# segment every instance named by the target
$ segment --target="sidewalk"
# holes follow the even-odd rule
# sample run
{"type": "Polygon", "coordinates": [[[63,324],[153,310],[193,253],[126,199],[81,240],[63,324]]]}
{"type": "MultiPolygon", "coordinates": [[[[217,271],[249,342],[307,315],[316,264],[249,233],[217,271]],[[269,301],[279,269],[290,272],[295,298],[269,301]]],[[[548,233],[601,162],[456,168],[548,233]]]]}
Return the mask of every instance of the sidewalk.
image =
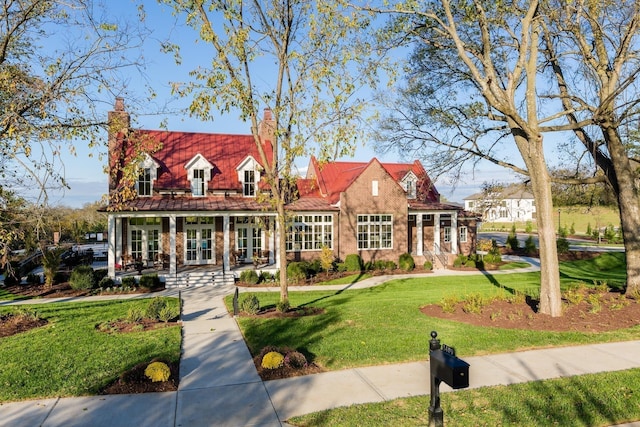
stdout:
{"type": "MultiPolygon", "coordinates": [[[[223,303],[223,297],[233,292],[233,287],[206,287],[182,289],[180,293],[183,300],[183,345],[180,371],[181,379],[178,392],[131,395],[118,395],[44,399],[4,404],[0,404],[0,426],[102,426],[106,427],[133,426],[167,427],[232,426],[282,426],[287,418],[320,410],[360,403],[375,402],[404,397],[429,394],[429,362],[419,362],[358,368],[266,382],[260,380],[235,320],[228,314],[223,303]]],[[[624,370],[640,366],[640,341],[557,348],[465,358],[470,365],[470,387],[474,388],[607,371],[624,370]]],[[[351,288],[374,286],[380,278],[372,278],[351,288]]],[[[177,296],[178,289],[170,289],[162,294],[177,296]]],[[[443,383],[442,392],[451,390],[443,383]]],[[[41,302],[35,299],[26,303],[41,302]]],[[[90,297],[97,300],[105,297],[90,297]]]]}

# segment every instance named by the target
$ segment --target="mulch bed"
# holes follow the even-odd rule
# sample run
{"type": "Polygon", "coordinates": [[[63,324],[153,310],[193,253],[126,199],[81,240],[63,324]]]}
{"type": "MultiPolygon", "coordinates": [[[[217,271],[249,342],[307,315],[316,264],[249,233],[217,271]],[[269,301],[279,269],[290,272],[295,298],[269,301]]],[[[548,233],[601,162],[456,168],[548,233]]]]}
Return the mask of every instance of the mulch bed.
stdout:
{"type": "Polygon", "coordinates": [[[101,390],[100,394],[131,394],[155,392],[177,391],[179,383],[179,362],[172,363],[160,360],[168,365],[171,373],[168,381],[160,382],[153,382],[145,376],[144,372],[149,363],[144,363],[137,365],[124,373],[114,382],[101,390]]]}
{"type": "Polygon", "coordinates": [[[24,316],[13,314],[7,314],[0,316],[0,337],[6,337],[21,333],[39,327],[46,325],[49,322],[45,319],[36,319],[24,316]]]}
{"type": "MultiPolygon", "coordinates": [[[[58,284],[48,287],[43,284],[23,284],[8,286],[3,289],[12,294],[22,296],[28,298],[61,298],[76,297],[96,295],[95,290],[73,290],[68,282],[58,284]]],[[[152,291],[146,288],[139,287],[134,291],[118,291],[117,294],[144,293],[155,292],[162,289],[155,289],[152,291]]]]}
{"type": "Polygon", "coordinates": [[[512,329],[520,329],[563,332],[571,331],[596,333],[632,327],[640,323],[640,302],[626,297],[616,292],[604,292],[599,294],[600,307],[599,311],[594,311],[592,305],[587,302],[586,295],[596,293],[591,290],[585,292],[585,300],[576,305],[563,301],[563,314],[559,317],[553,317],[537,312],[538,302],[530,300],[522,303],[515,303],[504,300],[496,300],[483,307],[480,314],[468,313],[464,311],[462,302],[457,303],[452,313],[444,312],[441,306],[435,304],[422,307],[421,312],[427,316],[456,321],[478,326],[512,329]]]}

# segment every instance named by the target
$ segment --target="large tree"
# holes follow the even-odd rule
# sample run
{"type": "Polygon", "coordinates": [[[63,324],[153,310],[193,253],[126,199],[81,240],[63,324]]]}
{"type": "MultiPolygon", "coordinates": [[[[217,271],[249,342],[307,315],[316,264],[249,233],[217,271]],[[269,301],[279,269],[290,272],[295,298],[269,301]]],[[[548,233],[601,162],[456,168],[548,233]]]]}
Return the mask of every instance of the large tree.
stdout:
{"type": "Polygon", "coordinates": [[[388,34],[397,34],[402,42],[410,41],[413,51],[408,69],[407,85],[402,90],[401,107],[384,120],[381,141],[405,151],[426,146],[430,147],[431,166],[458,171],[465,160],[485,159],[527,175],[536,203],[541,266],[540,312],[554,316],[561,316],[561,297],[551,190],[551,179],[545,158],[543,124],[553,117],[546,117],[538,98],[541,35],[543,23],[538,2],[450,1],[399,2],[391,9],[377,11],[391,13],[395,18],[386,30],[388,34]],[[514,153],[520,153],[521,163],[513,161],[514,153]]]}
{"type": "MultiPolygon", "coordinates": [[[[640,3],[633,1],[568,2],[555,0],[530,3],[460,2],[431,2],[418,6],[418,12],[404,5],[397,5],[406,23],[414,26],[402,30],[419,44],[412,57],[410,81],[403,91],[404,113],[387,122],[386,130],[394,129],[396,140],[405,143],[411,140],[440,144],[435,158],[443,169],[457,164],[457,171],[464,160],[485,159],[531,177],[534,186],[533,172],[526,159],[530,146],[519,146],[507,113],[496,105],[492,83],[515,95],[516,105],[528,121],[537,121],[539,133],[558,142],[554,156],[563,157],[565,172],[570,168],[575,172],[552,176],[550,180],[561,185],[582,185],[606,182],[618,200],[627,264],[627,295],[635,295],[640,289],[640,192],[638,181],[638,87],[636,76],[640,70],[639,47],[640,3]],[[512,134],[525,164],[523,169],[505,154],[504,134],[499,133],[506,128],[512,134]],[[472,70],[478,63],[490,70],[483,75],[472,70]],[[475,50],[467,49],[470,39],[476,39],[475,50]],[[585,167],[592,171],[585,175],[585,167]]],[[[538,222],[550,222],[538,213],[538,222]]]]}
{"type": "Polygon", "coordinates": [[[562,106],[558,114],[563,119],[558,127],[571,130],[587,154],[600,169],[617,198],[625,247],[627,275],[627,295],[636,295],[640,294],[640,181],[637,134],[640,110],[640,87],[636,81],[640,68],[640,4],[636,1],[613,1],[606,0],[596,2],[580,1],[576,2],[560,1],[550,1],[544,4],[545,20],[543,49],[548,67],[552,74],[553,87],[544,95],[549,98],[559,100],[562,106]]]}
{"type": "MultiPolygon", "coordinates": [[[[3,197],[13,192],[24,198],[29,198],[38,208],[48,204],[47,190],[57,186],[67,186],[61,156],[63,151],[74,153],[78,143],[94,145],[103,140],[99,133],[104,123],[99,106],[100,101],[108,98],[110,104],[115,94],[121,94],[127,83],[118,72],[123,68],[139,65],[137,57],[128,53],[139,47],[144,33],[139,25],[132,29],[115,19],[107,21],[103,16],[104,9],[90,0],[20,0],[0,0],[0,207],[9,204],[11,200],[3,197]]],[[[4,223],[0,223],[0,235],[9,234],[4,228],[4,223]]],[[[3,245],[0,249],[5,251],[8,245],[3,245]]]]}
{"type": "MultiPolygon", "coordinates": [[[[369,18],[350,11],[337,1],[281,0],[262,1],[258,0],[164,0],[196,30],[203,45],[199,54],[210,58],[209,64],[192,71],[194,81],[175,86],[180,95],[192,97],[191,113],[205,120],[213,120],[213,109],[223,112],[237,112],[242,120],[249,122],[264,169],[263,173],[270,190],[272,207],[275,211],[279,241],[278,256],[280,263],[280,296],[282,301],[288,301],[286,266],[286,243],[288,220],[285,207],[295,196],[295,160],[308,153],[312,146],[318,150],[322,159],[345,155],[353,151],[358,134],[358,124],[367,102],[357,97],[359,86],[375,84],[377,68],[366,63],[369,44],[363,39],[369,18]],[[273,158],[264,148],[259,127],[263,109],[270,109],[272,116],[270,141],[273,148],[273,158]]],[[[179,47],[167,42],[166,48],[179,55],[179,47]]]]}

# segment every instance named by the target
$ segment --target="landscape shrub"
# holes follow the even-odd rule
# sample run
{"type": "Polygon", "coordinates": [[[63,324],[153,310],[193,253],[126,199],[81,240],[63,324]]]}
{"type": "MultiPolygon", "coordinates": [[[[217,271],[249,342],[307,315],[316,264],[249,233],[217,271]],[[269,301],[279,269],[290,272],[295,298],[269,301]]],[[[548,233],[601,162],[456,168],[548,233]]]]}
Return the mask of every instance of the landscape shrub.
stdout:
{"type": "Polygon", "coordinates": [[[136,306],[131,306],[127,312],[126,321],[132,323],[138,323],[142,321],[144,319],[145,315],[145,311],[142,307],[136,306]]]}
{"type": "Polygon", "coordinates": [[[429,271],[433,270],[433,265],[432,261],[427,260],[423,265],[423,267],[424,269],[429,271]]]}
{"type": "Polygon", "coordinates": [[[177,308],[171,305],[167,304],[165,306],[161,308],[158,314],[157,320],[159,320],[165,323],[166,323],[177,317],[178,317],[179,313],[177,308]]]}
{"type": "Polygon", "coordinates": [[[525,233],[531,233],[533,230],[533,226],[531,221],[526,221],[525,228],[525,233]]]}
{"type": "Polygon", "coordinates": [[[519,242],[517,237],[515,224],[513,224],[510,232],[506,240],[506,246],[510,248],[512,250],[518,250],[519,246],[519,242]]]}
{"type": "Polygon", "coordinates": [[[139,285],[143,288],[150,290],[154,290],[161,287],[161,283],[159,278],[157,274],[145,274],[140,277],[139,285]]]}
{"type": "Polygon", "coordinates": [[[108,270],[106,269],[96,269],[98,270],[94,270],[94,279],[96,283],[100,283],[108,274],[108,270]]]}
{"type": "Polygon", "coordinates": [[[94,280],[93,270],[91,266],[85,265],[80,265],[75,267],[71,274],[69,281],[71,288],[75,290],[88,290],[92,289],[95,283],[94,280]]]}
{"type": "Polygon", "coordinates": [[[135,277],[133,276],[127,276],[123,278],[122,279],[122,286],[125,287],[129,286],[127,287],[133,288],[137,286],[137,281],[135,277]]]}
{"type": "Polygon", "coordinates": [[[287,277],[289,282],[296,283],[303,281],[307,278],[306,263],[302,262],[292,262],[287,265],[287,277]]]}
{"type": "Polygon", "coordinates": [[[453,266],[457,268],[461,267],[467,263],[468,258],[467,256],[463,254],[459,254],[456,258],[453,263],[453,266]]]}
{"type": "Polygon", "coordinates": [[[526,254],[531,255],[535,254],[537,249],[534,241],[532,236],[530,236],[526,239],[524,248],[526,253],[526,254]]]}
{"type": "Polygon", "coordinates": [[[334,258],[333,250],[326,245],[323,245],[321,250],[320,259],[320,263],[323,270],[327,272],[333,270],[334,266],[335,256],[334,258]]]}
{"type": "Polygon", "coordinates": [[[280,352],[272,351],[264,355],[262,359],[261,364],[262,368],[267,369],[275,369],[279,368],[283,365],[284,361],[284,357],[280,352]]]}
{"type": "Polygon", "coordinates": [[[147,367],[144,372],[146,377],[150,379],[153,382],[161,382],[168,381],[170,377],[170,369],[165,363],[161,362],[151,362],[147,367]]]}
{"type": "Polygon", "coordinates": [[[281,300],[277,302],[276,307],[276,311],[280,313],[284,313],[288,311],[290,308],[290,304],[288,300],[281,300]]]}
{"type": "Polygon", "coordinates": [[[274,276],[272,273],[265,271],[261,271],[258,278],[258,283],[264,283],[273,282],[274,280],[274,276]]]}
{"type": "Polygon", "coordinates": [[[322,264],[320,259],[315,259],[311,262],[307,262],[306,265],[306,270],[307,276],[315,276],[319,273],[323,271],[323,269],[322,264]]]}
{"type": "Polygon", "coordinates": [[[98,286],[101,288],[113,287],[114,285],[115,284],[113,279],[109,277],[103,277],[99,282],[98,286]]]}
{"type": "Polygon", "coordinates": [[[352,272],[362,271],[363,267],[363,262],[361,257],[357,254],[350,254],[345,257],[344,265],[345,271],[352,272]]]}
{"type": "Polygon", "coordinates": [[[160,318],[160,313],[167,305],[167,301],[160,297],[156,297],[151,299],[145,310],[145,317],[156,320],[160,318]]]}
{"type": "Polygon", "coordinates": [[[400,255],[398,264],[399,268],[405,271],[410,271],[414,269],[415,267],[415,263],[413,257],[408,253],[404,253],[400,255]]]}
{"type": "Polygon", "coordinates": [[[260,305],[259,300],[257,296],[253,294],[246,294],[240,302],[240,310],[250,315],[254,315],[258,313],[260,309],[260,305]]]}
{"type": "Polygon", "coordinates": [[[301,353],[297,351],[291,351],[287,352],[284,358],[284,366],[291,368],[298,369],[306,367],[308,363],[306,357],[301,353]]]}
{"type": "Polygon", "coordinates": [[[388,270],[393,270],[397,269],[397,264],[393,261],[386,261],[386,265],[385,269],[388,270]]]}
{"type": "Polygon", "coordinates": [[[557,250],[558,254],[565,254],[569,252],[569,243],[567,239],[563,237],[559,237],[556,242],[557,250]]]}
{"type": "Polygon", "coordinates": [[[256,271],[251,269],[252,270],[245,270],[240,273],[240,277],[239,278],[240,282],[245,283],[250,285],[254,285],[258,283],[259,281],[259,277],[256,271]]]}

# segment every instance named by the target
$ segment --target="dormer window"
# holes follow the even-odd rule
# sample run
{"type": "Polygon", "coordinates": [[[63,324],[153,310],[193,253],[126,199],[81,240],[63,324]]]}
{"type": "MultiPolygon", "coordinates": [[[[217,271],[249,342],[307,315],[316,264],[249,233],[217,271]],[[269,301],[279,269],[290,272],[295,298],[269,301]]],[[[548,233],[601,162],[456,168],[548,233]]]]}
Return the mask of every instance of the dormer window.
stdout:
{"type": "Polygon", "coordinates": [[[247,156],[236,168],[238,175],[238,181],[241,183],[243,196],[248,197],[255,197],[257,193],[257,184],[260,180],[260,172],[262,169],[259,163],[251,156],[247,156]]]}
{"type": "Polygon", "coordinates": [[[137,195],[145,197],[153,195],[153,181],[157,179],[157,174],[158,164],[147,154],[145,154],[145,157],[138,167],[140,167],[140,171],[136,185],[137,195]]]}
{"type": "Polygon", "coordinates": [[[208,188],[208,183],[211,179],[212,175],[213,166],[205,157],[200,154],[197,154],[184,166],[187,171],[187,178],[190,183],[192,196],[197,197],[201,197],[206,196],[208,188]]]}
{"type": "Polygon", "coordinates": [[[410,171],[405,176],[401,181],[401,185],[405,191],[408,199],[415,199],[416,197],[417,178],[415,174],[410,171]]]}
{"type": "Polygon", "coordinates": [[[249,197],[255,197],[255,171],[251,170],[245,170],[244,172],[243,191],[243,195],[249,197]]]}

